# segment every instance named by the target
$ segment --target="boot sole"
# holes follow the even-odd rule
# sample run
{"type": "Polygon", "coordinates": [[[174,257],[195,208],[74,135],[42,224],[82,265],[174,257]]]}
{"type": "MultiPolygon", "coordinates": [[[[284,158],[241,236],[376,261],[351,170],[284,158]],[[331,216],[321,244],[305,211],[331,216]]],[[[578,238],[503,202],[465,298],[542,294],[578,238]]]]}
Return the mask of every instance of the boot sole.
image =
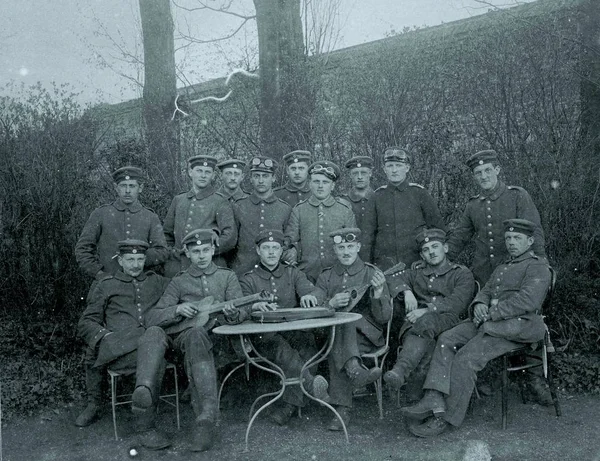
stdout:
{"type": "Polygon", "coordinates": [[[316,375],[313,381],[311,395],[316,398],[323,401],[327,402],[329,400],[328,389],[329,385],[326,379],[320,375],[316,375]]]}
{"type": "Polygon", "coordinates": [[[405,406],[405,408],[401,408],[401,414],[407,418],[414,420],[424,420],[431,416],[433,416],[434,413],[432,409],[417,411],[412,411],[408,410],[405,406]]]}

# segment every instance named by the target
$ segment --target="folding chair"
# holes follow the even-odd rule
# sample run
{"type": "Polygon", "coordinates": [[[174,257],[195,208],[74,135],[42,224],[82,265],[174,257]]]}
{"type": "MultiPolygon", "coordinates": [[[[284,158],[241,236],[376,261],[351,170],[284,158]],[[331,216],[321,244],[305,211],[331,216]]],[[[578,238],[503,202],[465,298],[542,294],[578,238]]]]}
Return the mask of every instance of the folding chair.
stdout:
{"type": "MultiPolygon", "coordinates": [[[[116,417],[116,406],[131,404],[132,402],[131,398],[133,394],[117,394],[118,377],[135,374],[135,369],[117,372],[110,369],[107,370],[110,377],[111,385],[111,394],[112,414],[115,440],[118,440],[117,424],[116,417]]],[[[177,424],[177,428],[180,429],[179,396],[177,371],[176,366],[172,363],[167,363],[166,367],[166,371],[171,370],[174,377],[174,393],[160,395],[159,400],[164,402],[171,406],[175,407],[177,424]]]]}
{"type": "MultiPolygon", "coordinates": [[[[360,355],[362,359],[372,360],[375,367],[379,367],[383,369],[386,359],[390,350],[390,333],[393,316],[393,299],[391,300],[392,308],[392,315],[387,323],[385,337],[385,344],[378,349],[372,352],[360,355]]],[[[383,374],[378,380],[374,382],[375,390],[379,409],[380,419],[383,419],[383,398],[382,394],[383,374]]],[[[367,395],[371,395],[366,393],[354,394],[354,396],[359,397],[367,395]]]]}
{"type": "MultiPolygon", "coordinates": [[[[502,429],[506,429],[507,425],[508,401],[508,372],[522,371],[542,366],[543,370],[543,375],[549,387],[557,418],[562,415],[551,370],[550,358],[548,354],[555,351],[550,341],[549,332],[547,326],[544,338],[536,343],[530,344],[523,344],[516,347],[502,356],[502,429]],[[525,362],[524,365],[510,366],[508,359],[512,357],[523,357],[525,362]],[[541,348],[541,357],[532,353],[541,348]],[[529,364],[525,361],[529,358],[529,364]]],[[[542,307],[542,313],[548,310],[551,306],[553,294],[556,282],[556,271],[550,267],[551,277],[551,283],[542,307]]],[[[522,387],[521,392],[523,403],[525,403],[525,395],[522,387]]]]}

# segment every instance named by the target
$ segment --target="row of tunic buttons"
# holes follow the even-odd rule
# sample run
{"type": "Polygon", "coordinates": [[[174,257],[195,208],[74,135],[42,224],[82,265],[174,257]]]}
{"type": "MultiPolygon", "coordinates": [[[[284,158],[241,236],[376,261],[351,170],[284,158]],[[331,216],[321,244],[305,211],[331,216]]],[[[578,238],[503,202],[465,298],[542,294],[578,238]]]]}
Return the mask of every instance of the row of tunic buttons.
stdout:
{"type": "Polygon", "coordinates": [[[131,225],[130,222],[130,212],[127,208],[125,211],[126,227],[127,227],[126,231],[127,237],[129,237],[131,225]]]}
{"type": "Polygon", "coordinates": [[[263,222],[265,218],[264,219],[265,207],[265,202],[261,202],[261,212],[260,218],[261,222],[259,226],[260,228],[264,228],[264,222],[263,222]]]}
{"type": "MultiPolygon", "coordinates": [[[[488,200],[486,203],[488,205],[486,209],[488,213],[487,217],[489,221],[488,223],[488,227],[493,227],[493,225],[491,221],[492,218],[491,213],[491,208],[489,205],[492,203],[488,200]]],[[[490,244],[494,243],[493,234],[493,233],[491,230],[487,232],[490,237],[489,242],[490,240],[490,244]]],[[[494,251],[494,246],[490,245],[489,250],[490,248],[490,253],[489,257],[494,259],[493,249],[494,251]]]]}
{"type": "Polygon", "coordinates": [[[135,280],[134,279],[133,284],[136,290],[135,297],[136,302],[137,300],[137,308],[140,325],[143,325],[143,321],[141,309],[140,296],[140,289],[139,284],[140,283],[135,280]]]}
{"type": "Polygon", "coordinates": [[[188,213],[188,217],[186,227],[186,233],[190,232],[191,231],[192,223],[191,225],[193,214],[193,208],[195,207],[195,203],[197,200],[198,199],[194,197],[192,200],[190,207],[190,209],[188,213]]]}
{"type": "MultiPolygon", "coordinates": [[[[434,281],[436,277],[435,273],[434,276],[433,274],[429,280],[428,288],[430,288],[430,291],[434,291],[432,289],[432,284],[434,281]]],[[[432,298],[432,302],[436,301],[436,296],[433,296],[432,298]]],[[[433,309],[434,311],[436,310],[435,305],[433,309]]]]}
{"type": "Polygon", "coordinates": [[[272,290],[271,290],[273,294],[276,294],[277,292],[277,290],[275,282],[275,278],[272,274],[270,278],[271,284],[272,290]]]}
{"type": "Polygon", "coordinates": [[[324,252],[325,250],[324,246],[323,225],[323,221],[324,217],[323,208],[322,204],[319,204],[318,210],[319,224],[319,230],[320,252],[320,256],[323,260],[325,256],[324,252]]]}

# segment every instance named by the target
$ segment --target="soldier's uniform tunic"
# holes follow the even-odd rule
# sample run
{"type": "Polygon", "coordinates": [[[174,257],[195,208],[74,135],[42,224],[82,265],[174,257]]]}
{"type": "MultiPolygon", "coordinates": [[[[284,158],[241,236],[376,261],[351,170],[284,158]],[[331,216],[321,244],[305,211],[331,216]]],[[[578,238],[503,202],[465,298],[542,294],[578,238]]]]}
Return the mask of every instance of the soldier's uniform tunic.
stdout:
{"type": "Polygon", "coordinates": [[[367,209],[363,218],[363,254],[369,255],[371,261],[384,271],[399,262],[403,262],[409,267],[415,261],[419,259],[419,249],[415,239],[416,235],[425,228],[431,228],[446,229],[436,204],[427,191],[420,185],[403,181],[398,187],[390,184],[378,188],[368,203],[367,209]]]}
{"type": "Polygon", "coordinates": [[[287,183],[274,189],[274,192],[277,197],[282,200],[288,204],[293,208],[295,206],[300,202],[307,199],[311,194],[309,186],[308,179],[302,188],[295,187],[292,183],[287,183]]]}
{"type": "Polygon", "coordinates": [[[234,248],[237,240],[237,233],[232,208],[228,200],[215,191],[211,185],[195,194],[193,190],[175,196],[169,208],[164,224],[164,231],[167,243],[173,250],[171,257],[165,264],[165,276],[172,277],[188,267],[190,263],[187,257],[182,252],[182,240],[187,234],[195,229],[206,229],[215,228],[219,230],[219,245],[216,249],[213,261],[219,265],[225,265],[224,259],[217,256],[223,254],[234,248]]]}
{"type": "MultiPolygon", "coordinates": [[[[100,369],[108,364],[113,371],[119,371],[136,368],[136,386],[146,386],[151,390],[154,400],[158,396],[166,364],[164,357],[167,346],[167,337],[163,330],[157,327],[147,326],[144,316],[158,301],[169,280],[152,272],[144,273],[135,278],[120,271],[113,276],[107,276],[98,282],[95,289],[90,293],[88,305],[78,324],[78,333],[84,340],[88,346],[85,358],[86,366],[100,369]]],[[[88,393],[100,394],[100,381],[97,382],[98,389],[88,387],[88,393]]],[[[145,417],[146,423],[153,420],[154,408],[145,417]]]]}
{"type": "Polygon", "coordinates": [[[146,266],[153,266],[161,264],[166,260],[169,252],[163,232],[163,228],[157,215],[137,202],[128,206],[118,199],[112,203],[102,206],[93,211],[85,225],[75,247],[75,254],[78,264],[87,275],[94,277],[101,271],[113,275],[121,269],[114,255],[118,253],[118,241],[129,239],[141,240],[149,243],[149,248],[146,253],[146,266]]]}
{"type": "MultiPolygon", "coordinates": [[[[378,300],[371,297],[372,289],[368,291],[360,302],[351,311],[362,314],[363,318],[357,322],[338,326],[332,350],[328,358],[330,374],[330,381],[329,392],[331,404],[352,407],[352,384],[344,370],[345,363],[353,357],[357,357],[385,344],[383,333],[383,327],[389,320],[392,314],[392,310],[388,288],[384,285],[383,293],[378,300]]],[[[349,289],[368,285],[377,269],[373,265],[363,262],[359,256],[351,266],[344,266],[338,261],[331,267],[327,268],[320,274],[316,284],[317,288],[325,292],[326,299],[329,300],[337,294],[349,289]]]]}
{"type": "Polygon", "coordinates": [[[287,203],[273,195],[265,199],[258,197],[256,193],[234,202],[233,206],[238,236],[237,248],[231,266],[239,277],[253,268],[258,263],[259,258],[256,252],[255,238],[261,230],[272,229],[284,231],[292,209],[287,203]]]}
{"type": "Polygon", "coordinates": [[[442,332],[456,325],[472,299],[475,288],[475,283],[472,273],[465,267],[447,260],[438,267],[428,266],[414,270],[407,270],[391,276],[388,280],[388,285],[393,298],[399,293],[409,290],[413,293],[419,304],[418,308],[428,308],[430,312],[417,319],[415,323],[405,322],[401,331],[401,335],[410,329],[410,333],[426,338],[434,339],[442,332]]]}
{"type": "MultiPolygon", "coordinates": [[[[300,306],[300,297],[311,294],[315,296],[320,304],[324,299],[324,293],[315,287],[298,268],[280,263],[272,272],[261,264],[245,274],[240,281],[244,296],[258,293],[264,290],[268,291],[277,296],[277,303],[280,308],[292,308],[300,306]]],[[[269,334],[255,335],[252,339],[254,343],[265,356],[280,366],[288,377],[299,377],[304,362],[314,353],[314,337],[312,331],[299,331],[276,334],[269,334]]],[[[299,387],[295,386],[288,386],[282,397],[283,401],[291,405],[304,406],[304,397],[299,387]]],[[[249,316],[248,312],[242,311],[238,322],[244,321],[249,316]]]]}
{"type": "MultiPolygon", "coordinates": [[[[155,308],[149,311],[146,316],[148,324],[166,328],[184,319],[176,313],[177,305],[186,302],[195,302],[212,295],[215,303],[233,300],[242,296],[241,288],[235,275],[231,270],[217,266],[212,262],[204,271],[192,265],[184,272],[173,278],[155,308]]],[[[207,324],[202,327],[194,327],[169,336],[172,347],[183,354],[186,373],[190,382],[190,387],[192,394],[192,405],[197,418],[201,414],[202,410],[200,403],[207,392],[207,387],[212,389],[211,398],[216,399],[216,375],[215,382],[207,383],[205,376],[201,376],[203,369],[196,366],[200,363],[209,363],[211,368],[222,366],[236,359],[235,355],[227,337],[212,334],[212,328],[224,322],[220,313],[216,313],[211,315],[207,324]]]]}
{"type": "Polygon", "coordinates": [[[236,188],[232,194],[228,188],[227,190],[224,186],[220,186],[217,192],[223,196],[225,198],[232,204],[237,200],[239,200],[248,196],[240,187],[236,188]]]}
{"type": "Polygon", "coordinates": [[[481,284],[485,283],[496,266],[508,256],[504,240],[504,233],[503,220],[518,218],[526,219],[536,224],[534,235],[533,251],[539,256],[545,257],[544,242],[544,236],[538,211],[529,194],[523,188],[514,186],[507,186],[499,180],[497,186],[489,195],[482,193],[471,198],[467,205],[465,210],[456,227],[450,234],[447,242],[449,247],[449,258],[456,258],[465,245],[474,237],[475,243],[475,250],[472,266],[475,277],[481,284]]]}
{"type": "Polygon", "coordinates": [[[321,202],[312,195],[308,200],[301,202],[293,208],[290,217],[285,233],[297,250],[298,267],[305,272],[310,280],[316,280],[322,269],[332,265],[336,259],[331,241],[328,236],[331,231],[342,228],[356,227],[354,214],[350,206],[342,199],[331,196],[321,202]]]}
{"type": "Polygon", "coordinates": [[[539,313],[548,290],[551,278],[549,267],[545,260],[528,251],[516,258],[507,260],[496,268],[485,286],[475,298],[472,304],[481,303],[488,305],[491,319],[483,323],[478,327],[471,321],[466,321],[441,334],[437,342],[424,388],[436,390],[445,394],[447,409],[443,419],[457,427],[463,422],[476,381],[476,374],[491,360],[502,355],[520,343],[527,343],[539,341],[544,337],[545,329],[542,317],[539,313]]]}

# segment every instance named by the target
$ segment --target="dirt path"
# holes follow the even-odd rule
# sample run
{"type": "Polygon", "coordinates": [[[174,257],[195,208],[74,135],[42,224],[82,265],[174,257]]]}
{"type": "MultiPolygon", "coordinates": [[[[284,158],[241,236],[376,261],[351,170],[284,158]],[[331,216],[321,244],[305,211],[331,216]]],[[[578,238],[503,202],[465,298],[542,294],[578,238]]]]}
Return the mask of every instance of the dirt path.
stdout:
{"type": "MultiPolygon", "coordinates": [[[[174,444],[170,449],[159,452],[140,451],[139,460],[278,460],[392,460],[429,461],[461,460],[468,441],[482,441],[487,444],[494,460],[514,461],[545,460],[568,461],[600,461],[600,398],[596,396],[561,396],[563,416],[556,419],[552,409],[520,402],[515,393],[511,393],[509,408],[509,425],[506,431],[501,430],[500,400],[498,395],[476,402],[473,413],[460,429],[452,430],[435,439],[418,439],[408,434],[401,416],[388,396],[385,401],[385,418],[379,421],[374,397],[365,397],[357,401],[353,420],[349,429],[350,444],[346,444],[342,434],[326,431],[330,416],[325,409],[312,406],[305,409],[302,418],[295,418],[287,428],[276,427],[265,417],[259,417],[250,434],[251,452],[243,453],[243,442],[250,399],[244,399],[243,404],[223,411],[220,440],[211,452],[194,455],[186,450],[193,413],[187,404],[182,407],[182,431],[176,432],[174,412],[163,406],[159,421],[172,437],[174,444]]],[[[131,420],[127,409],[118,413],[122,439],[114,441],[108,404],[102,420],[88,428],[78,429],[71,423],[78,408],[63,408],[42,416],[14,420],[3,425],[3,461],[109,461],[129,459],[128,449],[133,440],[131,420]]]]}

